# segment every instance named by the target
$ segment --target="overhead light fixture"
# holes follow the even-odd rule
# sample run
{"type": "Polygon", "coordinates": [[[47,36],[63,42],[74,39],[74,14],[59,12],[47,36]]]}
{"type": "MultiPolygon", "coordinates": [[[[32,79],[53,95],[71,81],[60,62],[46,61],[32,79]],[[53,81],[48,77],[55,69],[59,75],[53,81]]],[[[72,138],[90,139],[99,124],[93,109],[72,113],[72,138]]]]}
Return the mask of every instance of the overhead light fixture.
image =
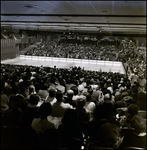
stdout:
{"type": "Polygon", "coordinates": [[[38,8],[36,9],[40,8],[36,5],[34,5],[28,4],[29,5],[22,4],[18,5],[23,8],[32,9],[33,8],[35,9],[38,8]]]}
{"type": "Polygon", "coordinates": [[[63,20],[68,21],[70,19],[65,19],[63,20]]]}

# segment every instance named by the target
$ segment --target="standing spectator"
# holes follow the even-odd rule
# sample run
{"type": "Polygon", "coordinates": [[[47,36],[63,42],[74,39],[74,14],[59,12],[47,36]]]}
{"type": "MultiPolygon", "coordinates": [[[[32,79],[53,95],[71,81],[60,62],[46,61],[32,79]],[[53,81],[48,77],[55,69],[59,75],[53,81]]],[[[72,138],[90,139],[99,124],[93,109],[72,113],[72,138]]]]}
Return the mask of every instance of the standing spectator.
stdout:
{"type": "Polygon", "coordinates": [[[49,121],[48,121],[47,117],[50,115],[52,108],[51,104],[49,103],[43,103],[40,107],[39,111],[40,117],[38,118],[34,118],[31,124],[32,128],[37,132],[40,133],[44,133],[49,129],[53,129],[55,128],[54,124],[49,121]]]}
{"type": "Polygon", "coordinates": [[[51,116],[58,117],[63,117],[64,114],[67,109],[72,109],[73,108],[70,104],[66,103],[63,102],[63,96],[62,92],[58,92],[57,91],[56,96],[57,101],[53,104],[51,114],[51,116]]]}
{"type": "Polygon", "coordinates": [[[56,100],[57,100],[52,106],[52,110],[50,116],[49,115],[48,120],[55,124],[55,128],[59,128],[58,127],[60,124],[64,114],[67,109],[73,109],[73,106],[68,103],[64,103],[63,100],[63,95],[61,91],[58,91],[56,94],[56,100]]]}

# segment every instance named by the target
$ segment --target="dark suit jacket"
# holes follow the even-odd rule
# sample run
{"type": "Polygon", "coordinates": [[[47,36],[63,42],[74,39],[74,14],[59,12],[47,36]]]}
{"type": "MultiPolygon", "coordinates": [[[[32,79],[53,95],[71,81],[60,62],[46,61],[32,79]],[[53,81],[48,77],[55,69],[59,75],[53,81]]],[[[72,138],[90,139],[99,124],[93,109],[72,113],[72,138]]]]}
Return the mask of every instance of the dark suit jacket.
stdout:
{"type": "Polygon", "coordinates": [[[19,108],[22,108],[20,109],[24,112],[27,107],[28,103],[28,99],[26,99],[21,95],[17,94],[19,95],[16,96],[19,108]]]}

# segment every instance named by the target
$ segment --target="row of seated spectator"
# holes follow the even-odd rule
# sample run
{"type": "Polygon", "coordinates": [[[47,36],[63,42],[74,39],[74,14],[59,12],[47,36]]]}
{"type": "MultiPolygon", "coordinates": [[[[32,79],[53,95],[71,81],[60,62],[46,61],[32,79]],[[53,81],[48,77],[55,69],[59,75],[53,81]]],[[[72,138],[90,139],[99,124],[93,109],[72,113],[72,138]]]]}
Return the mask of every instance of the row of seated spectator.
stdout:
{"type": "Polygon", "coordinates": [[[74,43],[60,42],[56,39],[55,41],[51,41],[45,42],[44,40],[41,44],[41,45],[26,52],[25,55],[46,56],[49,57],[72,58],[79,59],[84,59],[101,60],[112,60],[112,61],[116,60],[116,55],[114,49],[113,51],[114,47],[110,45],[104,46],[97,46],[97,44],[76,43],[74,43]],[[111,49],[111,52],[110,50],[111,49]]]}
{"type": "MultiPolygon", "coordinates": [[[[135,79],[133,84],[126,75],[117,73],[107,72],[87,71],[79,67],[73,67],[69,69],[63,69],[46,67],[24,66],[19,65],[1,64],[1,71],[1,132],[2,137],[1,144],[1,148],[16,149],[100,149],[120,149],[128,147],[135,147],[146,148],[146,118],[145,114],[146,110],[146,84],[141,76],[135,79]]],[[[134,79],[132,75],[131,80],[134,79]]]]}
{"type": "Polygon", "coordinates": [[[69,43],[65,41],[61,42],[58,38],[52,41],[43,41],[40,46],[39,44],[36,48],[33,48],[26,52],[25,55],[36,56],[58,57],[63,58],[69,58],[82,59],[99,60],[116,61],[120,61],[124,63],[127,71],[129,73],[133,71],[135,71],[145,76],[146,74],[146,57],[145,53],[147,52],[141,50],[136,47],[135,42],[132,41],[128,39],[118,39],[120,44],[118,45],[120,46],[116,46],[115,41],[115,39],[111,46],[111,43],[112,39],[105,41],[105,39],[100,40],[105,42],[106,43],[101,42],[90,44],[82,42],[80,43],[69,43]]]}

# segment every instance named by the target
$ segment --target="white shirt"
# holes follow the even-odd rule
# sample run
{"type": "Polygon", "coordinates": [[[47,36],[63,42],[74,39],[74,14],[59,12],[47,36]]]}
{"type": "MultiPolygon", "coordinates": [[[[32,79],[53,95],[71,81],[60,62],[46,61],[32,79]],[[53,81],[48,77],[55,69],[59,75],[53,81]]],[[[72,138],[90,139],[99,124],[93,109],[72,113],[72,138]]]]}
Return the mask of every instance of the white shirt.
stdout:
{"type": "Polygon", "coordinates": [[[48,129],[54,129],[55,128],[54,124],[49,121],[46,119],[41,120],[41,118],[34,118],[31,125],[33,129],[37,132],[41,133],[45,133],[48,129]]]}
{"type": "Polygon", "coordinates": [[[94,113],[96,106],[94,102],[90,102],[89,104],[88,102],[86,106],[85,104],[85,108],[92,113],[94,113]]]}

